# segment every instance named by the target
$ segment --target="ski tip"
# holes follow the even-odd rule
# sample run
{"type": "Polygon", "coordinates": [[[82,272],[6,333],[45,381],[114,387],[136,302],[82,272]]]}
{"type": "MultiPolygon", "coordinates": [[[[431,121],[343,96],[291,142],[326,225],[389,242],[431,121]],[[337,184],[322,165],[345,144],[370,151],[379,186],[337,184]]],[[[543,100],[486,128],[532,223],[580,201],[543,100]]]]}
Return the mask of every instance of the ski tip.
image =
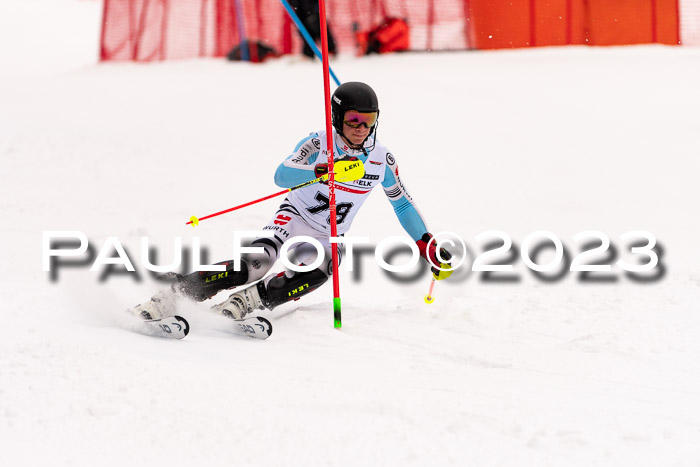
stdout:
{"type": "Polygon", "coordinates": [[[183,328],[183,332],[186,337],[189,334],[190,328],[188,321],[184,318],[180,316],[174,316],[174,318],[182,324],[183,328]]]}
{"type": "Polygon", "coordinates": [[[186,319],[180,316],[175,315],[166,318],[140,321],[143,323],[143,332],[149,335],[159,337],[165,337],[175,339],[181,339],[187,336],[190,330],[190,326],[186,319]]]}
{"type": "Polygon", "coordinates": [[[261,317],[257,317],[257,320],[264,325],[265,325],[265,332],[269,338],[272,332],[272,325],[270,321],[265,318],[261,317]]]}
{"type": "Polygon", "coordinates": [[[258,317],[251,317],[247,318],[244,318],[240,320],[234,320],[237,326],[233,327],[233,332],[238,335],[265,340],[272,334],[272,324],[266,318],[258,317]]]}

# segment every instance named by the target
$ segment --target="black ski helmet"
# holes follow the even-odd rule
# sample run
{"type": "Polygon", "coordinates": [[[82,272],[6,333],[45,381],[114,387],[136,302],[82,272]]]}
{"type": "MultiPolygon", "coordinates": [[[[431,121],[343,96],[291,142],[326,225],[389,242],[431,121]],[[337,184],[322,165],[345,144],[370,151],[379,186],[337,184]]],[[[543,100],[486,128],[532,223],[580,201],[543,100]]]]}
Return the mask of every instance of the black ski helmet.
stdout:
{"type": "MultiPolygon", "coordinates": [[[[361,82],[348,82],[340,85],[335,91],[331,99],[332,121],[334,127],[342,136],[343,126],[343,121],[346,110],[355,110],[361,112],[375,112],[379,113],[378,99],[372,88],[366,84],[361,82]]],[[[376,122],[371,131],[377,126],[376,122]]]]}

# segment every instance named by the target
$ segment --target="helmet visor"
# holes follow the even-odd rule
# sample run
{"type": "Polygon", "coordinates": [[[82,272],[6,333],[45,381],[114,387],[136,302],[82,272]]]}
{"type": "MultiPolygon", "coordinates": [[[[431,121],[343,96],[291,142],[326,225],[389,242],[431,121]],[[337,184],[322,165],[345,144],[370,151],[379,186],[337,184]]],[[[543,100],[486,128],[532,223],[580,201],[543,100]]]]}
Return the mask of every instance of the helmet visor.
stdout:
{"type": "Polygon", "coordinates": [[[378,112],[359,112],[354,110],[350,110],[345,113],[344,120],[344,124],[345,124],[352,128],[359,128],[363,123],[367,129],[372,128],[375,124],[377,120],[378,116],[378,112]]]}

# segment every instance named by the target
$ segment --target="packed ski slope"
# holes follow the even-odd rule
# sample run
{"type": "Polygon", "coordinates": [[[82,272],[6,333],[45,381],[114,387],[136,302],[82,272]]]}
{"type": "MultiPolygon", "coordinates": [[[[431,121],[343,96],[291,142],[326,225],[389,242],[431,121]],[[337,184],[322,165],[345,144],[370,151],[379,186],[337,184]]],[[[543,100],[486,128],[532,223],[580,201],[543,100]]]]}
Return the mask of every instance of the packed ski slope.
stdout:
{"type": "MultiPolygon", "coordinates": [[[[331,64],[341,80],[365,80],[377,90],[381,107],[379,135],[397,157],[403,179],[432,231],[451,231],[464,238],[473,256],[450,280],[437,283],[433,305],[422,302],[430,281],[427,272],[414,282],[390,280],[368,254],[359,259],[359,272],[342,271],[343,329],[332,328],[331,286],[268,314],[275,331],[267,341],[240,338],[227,331],[231,322],[207,313],[208,304],[184,304],[178,311],[190,321],[193,330],[183,342],[138,335],[122,310],[149,297],[161,286],[143,269],[139,239],[147,235],[162,264],[171,259],[174,236],[188,246],[197,235],[212,261],[229,258],[234,230],[259,230],[274,212],[279,198],[189,228],[184,221],[275,192],[271,174],[300,138],[324,126],[320,64],[285,59],[258,66],[206,60],[146,65],[95,63],[99,7],[96,2],[34,0],[2,4],[4,38],[21,29],[22,19],[38,8],[50,8],[54,23],[73,24],[58,31],[47,26],[46,36],[32,38],[40,61],[3,39],[0,96],[0,203],[4,220],[1,231],[0,441],[4,465],[243,465],[314,466],[463,465],[696,466],[700,464],[700,272],[700,222],[697,217],[700,130],[700,49],[663,47],[542,49],[480,53],[407,54],[359,59],[343,56],[331,64]],[[555,281],[538,280],[518,256],[513,259],[517,281],[489,282],[468,267],[485,245],[473,237],[493,229],[504,231],[518,246],[532,231],[549,230],[561,238],[572,256],[581,250],[573,235],[592,228],[607,234],[621,257],[634,261],[620,235],[637,229],[652,232],[662,247],[660,279],[637,282],[613,266],[611,282],[584,282],[572,271],[555,281]],[[42,269],[42,231],[83,231],[97,254],[109,237],[119,238],[139,274],[89,270],[91,263],[58,269],[56,281],[42,269]],[[54,34],[59,47],[50,54],[43,48],[54,34]]],[[[370,237],[372,244],[403,232],[382,192],[374,193],[356,219],[351,234],[370,237]]]]}

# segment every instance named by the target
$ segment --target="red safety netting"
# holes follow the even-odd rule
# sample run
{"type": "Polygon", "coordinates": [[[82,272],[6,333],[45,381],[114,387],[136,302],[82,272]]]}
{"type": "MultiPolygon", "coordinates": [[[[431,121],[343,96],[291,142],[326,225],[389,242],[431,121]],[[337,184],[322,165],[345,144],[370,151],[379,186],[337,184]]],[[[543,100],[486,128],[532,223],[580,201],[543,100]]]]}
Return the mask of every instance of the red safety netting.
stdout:
{"type": "MultiPolygon", "coordinates": [[[[250,41],[259,41],[281,54],[300,53],[303,43],[280,0],[104,0],[104,6],[101,51],[101,60],[132,60],[145,61],[225,55],[244,38],[250,41]]],[[[357,53],[356,32],[367,31],[382,23],[386,18],[395,17],[406,20],[410,29],[409,50],[463,50],[469,48],[468,33],[468,0],[326,0],[328,19],[339,53],[357,53]]]]}
{"type": "MultiPolygon", "coordinates": [[[[610,45],[649,43],[700,45],[700,0],[622,0],[612,3],[605,0],[512,0],[505,2],[490,0],[326,0],[328,20],[340,54],[358,54],[367,50],[367,32],[391,18],[399,18],[408,24],[408,49],[416,51],[481,49],[575,44],[610,45]]],[[[273,55],[298,53],[302,50],[303,42],[280,0],[104,0],[101,59],[147,61],[199,57],[224,57],[244,39],[274,49],[273,55]]],[[[247,48],[253,61],[257,61],[258,47],[247,48]]],[[[401,37],[401,47],[389,50],[405,49],[406,36],[401,37]]]]}

